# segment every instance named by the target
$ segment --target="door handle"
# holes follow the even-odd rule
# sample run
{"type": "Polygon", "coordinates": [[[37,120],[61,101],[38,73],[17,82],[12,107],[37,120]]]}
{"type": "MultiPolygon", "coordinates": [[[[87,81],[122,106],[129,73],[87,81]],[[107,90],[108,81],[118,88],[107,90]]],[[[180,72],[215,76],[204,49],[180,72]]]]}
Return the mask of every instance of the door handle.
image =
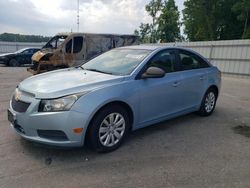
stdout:
{"type": "Polygon", "coordinates": [[[200,76],[200,80],[204,80],[206,78],[204,76],[200,76]]]}
{"type": "Polygon", "coordinates": [[[173,87],[177,87],[180,83],[179,81],[175,81],[172,85],[173,87]]]}

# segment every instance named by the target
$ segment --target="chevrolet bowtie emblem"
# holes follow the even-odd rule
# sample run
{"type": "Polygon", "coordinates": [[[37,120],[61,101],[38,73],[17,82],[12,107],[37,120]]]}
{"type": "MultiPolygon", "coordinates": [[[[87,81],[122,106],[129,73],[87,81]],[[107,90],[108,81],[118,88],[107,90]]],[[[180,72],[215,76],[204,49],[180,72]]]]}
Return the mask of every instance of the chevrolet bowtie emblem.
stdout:
{"type": "Polygon", "coordinates": [[[15,100],[18,101],[22,98],[21,97],[22,93],[20,91],[16,91],[15,96],[15,100]]]}

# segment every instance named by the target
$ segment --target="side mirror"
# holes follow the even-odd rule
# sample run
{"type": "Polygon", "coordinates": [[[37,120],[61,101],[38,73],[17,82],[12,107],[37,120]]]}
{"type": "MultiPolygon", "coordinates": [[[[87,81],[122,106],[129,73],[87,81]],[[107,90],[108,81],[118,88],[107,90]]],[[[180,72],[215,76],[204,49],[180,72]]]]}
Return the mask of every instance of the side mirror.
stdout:
{"type": "Polygon", "coordinates": [[[156,67],[150,67],[145,71],[146,72],[142,74],[141,78],[145,79],[146,78],[160,78],[165,76],[165,71],[163,69],[156,67]]]}

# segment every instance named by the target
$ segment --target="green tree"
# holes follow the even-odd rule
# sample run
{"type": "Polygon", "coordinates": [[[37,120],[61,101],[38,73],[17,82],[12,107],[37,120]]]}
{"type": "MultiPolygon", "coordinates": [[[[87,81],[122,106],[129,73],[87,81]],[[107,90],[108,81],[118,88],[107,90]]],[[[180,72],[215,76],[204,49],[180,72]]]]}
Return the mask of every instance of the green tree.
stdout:
{"type": "Polygon", "coordinates": [[[170,42],[178,40],[180,40],[180,32],[179,13],[176,5],[174,0],[151,0],[150,2],[145,8],[148,13],[152,18],[152,23],[141,23],[139,27],[139,30],[136,30],[140,37],[142,42],[149,42],[153,43],[158,41],[159,40],[163,41],[164,42],[170,42]]]}
{"type": "Polygon", "coordinates": [[[250,38],[250,1],[248,0],[240,0],[242,1],[238,1],[233,7],[232,10],[237,13],[238,13],[238,17],[237,17],[239,21],[243,21],[244,23],[244,27],[242,35],[242,38],[250,38]]]}
{"type": "Polygon", "coordinates": [[[46,37],[38,35],[25,35],[9,33],[2,33],[4,34],[0,34],[0,41],[17,42],[45,42],[50,41],[48,40],[52,37],[46,37]]]}
{"type": "Polygon", "coordinates": [[[159,38],[158,31],[157,26],[158,28],[158,16],[161,10],[162,6],[162,0],[152,0],[149,4],[145,6],[145,8],[148,13],[152,18],[152,24],[149,24],[150,38],[150,42],[156,42],[159,38]]]}
{"type": "Polygon", "coordinates": [[[140,37],[140,41],[143,43],[150,43],[151,41],[151,34],[150,36],[151,30],[151,26],[152,25],[148,24],[141,23],[139,27],[139,30],[135,30],[134,33],[136,35],[140,37]]]}
{"type": "Polygon", "coordinates": [[[220,40],[240,39],[242,36],[242,35],[244,24],[243,22],[238,20],[237,18],[239,14],[233,11],[232,12],[232,8],[238,0],[228,0],[224,1],[220,0],[218,5],[217,8],[216,12],[217,24],[216,22],[217,28],[217,39],[220,40]]]}
{"type": "Polygon", "coordinates": [[[217,0],[186,0],[184,3],[185,9],[184,7],[183,14],[183,23],[185,27],[184,31],[187,35],[188,39],[192,41],[203,40],[213,40],[216,38],[215,31],[216,31],[215,24],[216,21],[215,14],[217,0]]]}
{"type": "MultiPolygon", "coordinates": [[[[248,0],[190,0],[186,0],[184,3],[183,17],[184,31],[190,41],[216,40],[223,40],[238,39],[242,38],[242,34],[244,30],[244,24],[243,20],[247,20],[247,12],[249,12],[249,9],[243,9],[250,1],[248,0]],[[238,16],[243,13],[243,19],[238,16]],[[242,6],[242,2],[246,2],[244,6],[242,6]]],[[[247,33],[247,29],[245,29],[245,33],[247,33]]]]}
{"type": "Polygon", "coordinates": [[[160,38],[162,42],[172,42],[177,41],[181,39],[180,30],[179,14],[180,14],[174,0],[163,1],[162,11],[158,19],[158,28],[159,38],[160,38]]]}

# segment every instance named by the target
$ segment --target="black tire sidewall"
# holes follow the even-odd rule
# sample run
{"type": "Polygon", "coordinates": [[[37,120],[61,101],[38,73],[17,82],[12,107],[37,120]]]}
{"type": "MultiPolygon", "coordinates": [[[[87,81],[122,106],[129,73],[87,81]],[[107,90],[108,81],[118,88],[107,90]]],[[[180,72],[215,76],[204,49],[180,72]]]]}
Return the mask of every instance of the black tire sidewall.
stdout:
{"type": "Polygon", "coordinates": [[[127,135],[129,128],[129,117],[127,111],[122,107],[118,105],[110,105],[112,106],[108,106],[100,110],[94,117],[89,126],[89,130],[87,134],[87,139],[86,141],[88,146],[95,150],[95,151],[102,152],[109,152],[114,150],[118,148],[122,143],[124,139],[127,135]],[[121,139],[118,143],[111,147],[109,147],[102,145],[99,139],[99,131],[101,124],[105,117],[112,113],[120,113],[123,117],[125,121],[125,131],[121,139]]]}
{"type": "Polygon", "coordinates": [[[16,59],[12,59],[9,61],[9,65],[13,67],[17,67],[21,65],[19,63],[16,59]]]}
{"type": "Polygon", "coordinates": [[[217,100],[217,96],[218,96],[217,92],[213,89],[208,89],[203,97],[201,105],[199,111],[198,110],[199,115],[204,116],[208,116],[212,114],[215,108],[217,100]],[[205,102],[207,95],[211,92],[213,92],[215,96],[215,103],[212,110],[209,112],[206,111],[205,106],[205,102]]]}

